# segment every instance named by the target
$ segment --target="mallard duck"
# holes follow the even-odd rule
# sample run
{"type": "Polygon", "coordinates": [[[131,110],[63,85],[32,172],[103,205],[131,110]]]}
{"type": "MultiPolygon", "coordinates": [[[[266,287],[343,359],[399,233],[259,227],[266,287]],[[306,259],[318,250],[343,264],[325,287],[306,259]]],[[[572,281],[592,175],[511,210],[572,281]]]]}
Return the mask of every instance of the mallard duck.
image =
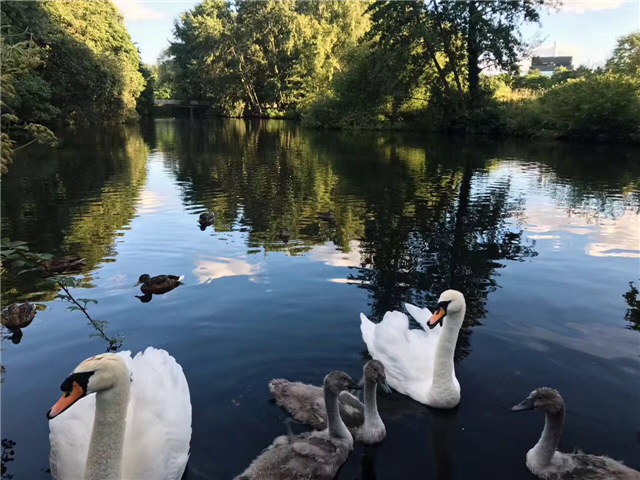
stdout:
{"type": "Polygon", "coordinates": [[[330,222],[334,222],[335,218],[333,210],[330,210],[326,212],[319,212],[316,217],[320,220],[330,222]]]}
{"type": "Polygon", "coordinates": [[[36,306],[26,302],[22,304],[15,304],[7,308],[3,312],[1,322],[4,326],[10,329],[18,329],[27,327],[33,320],[36,313],[36,306]]]}
{"type": "Polygon", "coordinates": [[[200,215],[198,221],[201,226],[209,226],[214,224],[215,220],[215,216],[213,212],[205,212],[200,215]]]}
{"type": "Polygon", "coordinates": [[[46,273],[51,274],[56,274],[68,272],[74,272],[79,270],[85,266],[85,260],[79,257],[75,256],[67,256],[53,259],[44,263],[46,273]]]}
{"type": "Polygon", "coordinates": [[[141,291],[146,294],[150,293],[153,294],[163,294],[175,288],[181,284],[181,280],[185,277],[181,276],[167,275],[160,275],[151,277],[147,274],[144,274],[139,277],[139,281],[134,286],[142,284],[141,291]]]}
{"type": "Polygon", "coordinates": [[[280,229],[279,235],[281,239],[284,243],[287,243],[288,242],[291,235],[289,229],[285,227],[284,227],[280,229]]]}

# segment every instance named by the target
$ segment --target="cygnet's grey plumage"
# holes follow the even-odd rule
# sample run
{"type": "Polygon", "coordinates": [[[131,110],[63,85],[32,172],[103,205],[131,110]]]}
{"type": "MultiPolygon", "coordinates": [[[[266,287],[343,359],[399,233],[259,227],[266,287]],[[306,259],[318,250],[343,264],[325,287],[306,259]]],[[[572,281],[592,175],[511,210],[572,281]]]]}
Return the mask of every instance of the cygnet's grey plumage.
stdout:
{"type": "Polygon", "coordinates": [[[257,457],[251,464],[236,480],[328,480],[333,479],[353,448],[353,438],[340,417],[338,405],[338,397],[341,392],[350,389],[357,388],[356,384],[345,372],[335,371],[325,377],[324,384],[325,401],[328,407],[328,429],[321,431],[317,431],[289,437],[285,436],[277,437],[272,444],[257,457]]]}
{"type": "MultiPolygon", "coordinates": [[[[366,443],[377,443],[383,440],[386,435],[386,430],[377,410],[376,393],[377,385],[381,386],[386,392],[390,393],[383,364],[377,360],[371,360],[363,367],[365,404],[348,392],[341,392],[339,396],[340,412],[342,419],[356,440],[366,443]]],[[[326,428],[326,410],[323,391],[320,387],[299,382],[290,382],[284,379],[275,379],[269,382],[269,388],[278,405],[284,408],[296,421],[309,425],[318,430],[326,428]]]]}
{"type": "Polygon", "coordinates": [[[556,451],[562,433],[565,414],[565,406],[561,395],[554,389],[543,387],[533,391],[522,403],[513,407],[511,411],[536,410],[543,411],[545,415],[545,426],[541,437],[537,444],[527,453],[526,464],[530,471],[540,478],[548,480],[640,480],[640,473],[616,461],[605,456],[597,456],[580,453],[568,454],[556,451]]]}

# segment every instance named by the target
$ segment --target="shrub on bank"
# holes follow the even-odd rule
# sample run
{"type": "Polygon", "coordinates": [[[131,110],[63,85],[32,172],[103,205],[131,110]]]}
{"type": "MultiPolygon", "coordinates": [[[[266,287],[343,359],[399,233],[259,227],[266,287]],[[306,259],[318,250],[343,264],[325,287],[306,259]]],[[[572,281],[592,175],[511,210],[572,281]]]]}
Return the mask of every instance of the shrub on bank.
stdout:
{"type": "Polygon", "coordinates": [[[605,74],[569,80],[548,90],[539,98],[540,107],[550,128],[562,136],[590,136],[594,134],[618,137],[640,133],[640,80],[610,72],[605,74]]]}

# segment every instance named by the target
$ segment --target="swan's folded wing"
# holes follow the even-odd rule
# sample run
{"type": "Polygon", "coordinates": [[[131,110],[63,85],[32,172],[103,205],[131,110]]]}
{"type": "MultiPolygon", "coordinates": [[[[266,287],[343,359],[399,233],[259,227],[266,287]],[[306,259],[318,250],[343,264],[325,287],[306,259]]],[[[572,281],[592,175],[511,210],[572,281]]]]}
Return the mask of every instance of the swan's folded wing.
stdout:
{"type": "Polygon", "coordinates": [[[188,385],[181,366],[165,351],[149,347],[144,352],[136,355],[131,365],[132,379],[131,397],[128,413],[123,470],[123,478],[141,480],[180,479],[188,461],[191,432],[192,411],[188,385]]]}
{"type": "Polygon", "coordinates": [[[268,480],[301,479],[328,480],[333,479],[341,465],[345,462],[349,454],[350,450],[344,443],[331,440],[327,435],[326,431],[302,434],[290,439],[285,436],[277,437],[269,447],[262,452],[236,480],[268,480]]]}
{"type": "Polygon", "coordinates": [[[298,382],[290,382],[284,379],[274,379],[269,382],[269,388],[278,405],[282,407],[297,421],[311,426],[316,429],[322,429],[326,428],[326,409],[324,403],[324,396],[322,388],[298,382]]]}
{"type": "Polygon", "coordinates": [[[347,427],[352,428],[358,427],[364,424],[364,405],[355,396],[348,392],[344,391],[339,394],[340,415],[347,427]]]}
{"type": "Polygon", "coordinates": [[[428,321],[432,315],[429,309],[425,308],[421,308],[405,302],[405,307],[409,313],[420,326],[428,333],[432,332],[434,330],[430,330],[428,326],[428,321]]]}
{"type": "MultiPolygon", "coordinates": [[[[60,480],[83,478],[95,413],[95,395],[89,395],[76,402],[72,407],[48,422],[50,431],[49,437],[50,447],[49,459],[51,471],[53,478],[60,480]]],[[[129,351],[118,352],[130,369],[131,363],[131,355],[129,351]]]]}
{"type": "Polygon", "coordinates": [[[367,346],[370,355],[374,358],[376,358],[376,354],[375,350],[374,341],[376,326],[376,324],[372,322],[362,313],[360,314],[361,324],[361,331],[363,340],[367,346]]]}

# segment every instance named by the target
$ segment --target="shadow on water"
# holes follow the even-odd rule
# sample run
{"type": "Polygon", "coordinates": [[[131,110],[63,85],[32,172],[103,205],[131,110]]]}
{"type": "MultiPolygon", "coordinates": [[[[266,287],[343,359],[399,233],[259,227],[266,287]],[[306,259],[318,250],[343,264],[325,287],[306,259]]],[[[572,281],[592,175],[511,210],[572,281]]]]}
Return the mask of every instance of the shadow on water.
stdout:
{"type": "MultiPolygon", "coordinates": [[[[456,372],[463,386],[463,404],[452,412],[433,411],[397,393],[378,402],[389,435],[380,447],[357,448],[340,473],[340,478],[469,478],[471,474],[493,475],[495,459],[487,458],[476,447],[483,442],[505,453],[498,478],[524,478],[524,455],[539,437],[539,422],[523,420],[516,431],[505,415],[508,402],[545,383],[562,388],[581,422],[568,421],[564,449],[580,447],[632,462],[639,422],[615,400],[629,397],[630,380],[637,371],[637,355],[626,352],[638,329],[638,290],[628,283],[638,269],[637,221],[640,210],[640,166],[632,149],[443,138],[415,134],[358,132],[354,134],[312,131],[284,121],[219,120],[187,122],[160,120],[136,126],[63,133],[61,150],[36,150],[17,159],[2,183],[2,235],[27,242],[31,250],[86,258],[78,288],[87,288],[99,302],[91,310],[125,336],[125,348],[137,351],[151,344],[169,350],[183,366],[192,392],[194,427],[188,478],[232,478],[282,431],[281,413],[267,402],[266,379],[278,376],[318,384],[327,372],[338,367],[356,376],[362,368],[358,312],[380,321],[387,310],[402,309],[404,301],[431,308],[442,289],[455,288],[465,292],[469,312],[456,349],[456,372]],[[153,298],[131,289],[140,271],[185,273],[185,284],[178,292],[153,298]],[[201,232],[192,227],[203,211],[215,211],[214,227],[201,232]],[[318,219],[318,212],[334,211],[333,221],[318,219]],[[605,392],[588,387],[598,382],[607,385],[605,392]],[[603,324],[601,311],[616,313],[603,324]],[[613,429],[620,437],[600,440],[613,429]]],[[[21,446],[20,461],[10,463],[17,478],[43,476],[31,466],[46,464],[46,425],[22,428],[46,409],[55,376],[100,348],[86,337],[86,328],[53,302],[58,291],[35,288],[32,282],[8,280],[2,275],[3,305],[23,300],[47,302],[47,311],[38,316],[18,347],[4,339],[3,428],[21,446]],[[58,344],[74,355],[61,356],[58,344]]]]}

